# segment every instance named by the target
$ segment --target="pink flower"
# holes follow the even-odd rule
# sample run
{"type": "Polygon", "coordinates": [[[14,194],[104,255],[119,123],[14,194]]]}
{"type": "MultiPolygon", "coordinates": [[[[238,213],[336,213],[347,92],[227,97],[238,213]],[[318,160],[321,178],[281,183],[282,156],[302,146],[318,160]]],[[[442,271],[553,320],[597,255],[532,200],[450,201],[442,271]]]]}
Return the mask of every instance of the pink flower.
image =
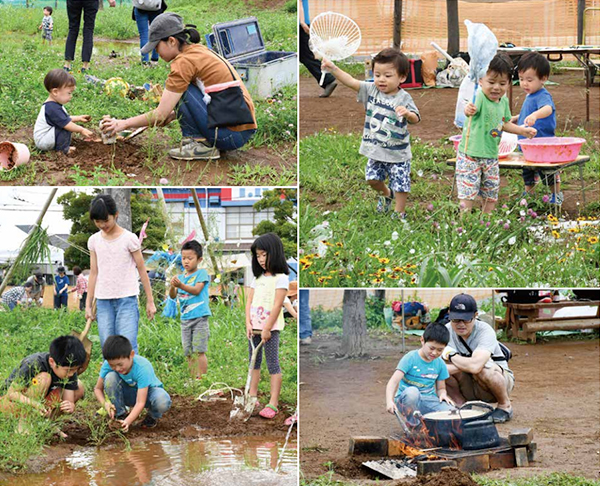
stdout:
{"type": "Polygon", "coordinates": [[[462,227],[458,227],[457,230],[457,231],[460,235],[461,233],[462,235],[463,229],[462,227]]]}
{"type": "Polygon", "coordinates": [[[527,206],[527,201],[524,197],[520,202],[519,204],[522,206],[527,206]]]}
{"type": "Polygon", "coordinates": [[[433,225],[433,228],[437,230],[438,228],[439,230],[439,223],[434,221],[432,227],[433,225]]]}
{"type": "Polygon", "coordinates": [[[491,223],[490,222],[486,222],[486,228],[489,228],[491,223]]]}
{"type": "Polygon", "coordinates": [[[159,182],[161,185],[165,185],[169,183],[168,179],[164,178],[161,178],[159,181],[159,182]]]}
{"type": "Polygon", "coordinates": [[[503,204],[502,207],[502,209],[508,209],[508,206],[505,204],[503,204]]]}
{"type": "Polygon", "coordinates": [[[519,218],[520,222],[524,222],[525,221],[525,217],[521,217],[519,218]]]}
{"type": "Polygon", "coordinates": [[[543,202],[546,203],[548,202],[550,198],[549,197],[548,195],[544,195],[542,199],[543,202]]]}
{"type": "Polygon", "coordinates": [[[504,224],[503,228],[506,230],[507,230],[511,227],[510,226],[508,222],[504,224]]]}
{"type": "Polygon", "coordinates": [[[538,216],[536,212],[532,212],[531,215],[531,217],[534,219],[538,217],[536,216],[538,216]]]}
{"type": "Polygon", "coordinates": [[[438,179],[438,175],[436,174],[432,174],[431,177],[431,179],[435,181],[436,180],[438,179]]]}
{"type": "Polygon", "coordinates": [[[429,211],[433,211],[434,207],[433,204],[430,203],[427,207],[427,208],[429,211]]]}

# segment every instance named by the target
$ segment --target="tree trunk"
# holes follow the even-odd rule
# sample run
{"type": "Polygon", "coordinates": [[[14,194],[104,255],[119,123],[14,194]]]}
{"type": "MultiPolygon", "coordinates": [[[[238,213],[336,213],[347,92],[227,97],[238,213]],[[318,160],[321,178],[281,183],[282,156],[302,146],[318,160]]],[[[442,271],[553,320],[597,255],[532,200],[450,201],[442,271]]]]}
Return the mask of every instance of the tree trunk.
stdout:
{"type": "Polygon", "coordinates": [[[401,46],[402,36],[401,32],[402,10],[402,0],[394,0],[394,20],[393,43],[393,47],[396,49],[401,50],[401,46]]]}
{"type": "Polygon", "coordinates": [[[577,44],[581,45],[584,41],[584,31],[583,27],[584,19],[584,11],[586,7],[586,0],[578,0],[577,5],[577,44]]]}
{"type": "Polygon", "coordinates": [[[108,188],[104,191],[115,199],[118,210],[118,225],[129,231],[133,231],[132,226],[131,201],[131,188],[108,188]]]}
{"type": "Polygon", "coordinates": [[[448,41],[447,51],[449,55],[453,57],[457,56],[460,50],[460,42],[459,17],[458,0],[446,0],[447,4],[447,19],[448,41]]]}
{"type": "Polygon", "coordinates": [[[381,326],[385,323],[385,316],[384,312],[385,302],[386,296],[385,298],[386,290],[384,289],[378,289],[374,291],[374,300],[373,304],[377,307],[378,312],[381,326]]]}
{"type": "Polygon", "coordinates": [[[346,357],[358,357],[365,354],[365,348],[367,332],[366,323],[365,303],[366,297],[366,290],[345,290],[343,301],[343,324],[342,347],[342,354],[346,357]]]}

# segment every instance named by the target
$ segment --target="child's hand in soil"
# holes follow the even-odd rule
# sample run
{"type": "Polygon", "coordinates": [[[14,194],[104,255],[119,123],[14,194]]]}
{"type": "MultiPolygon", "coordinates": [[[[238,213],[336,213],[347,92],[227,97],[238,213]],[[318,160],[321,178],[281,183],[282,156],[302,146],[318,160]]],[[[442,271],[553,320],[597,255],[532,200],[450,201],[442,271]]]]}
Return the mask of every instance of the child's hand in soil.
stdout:
{"type": "Polygon", "coordinates": [[[90,130],[84,128],[83,127],[81,132],[80,132],[84,137],[85,139],[89,139],[94,138],[94,132],[93,132],[90,130]]]}
{"type": "Polygon", "coordinates": [[[63,400],[60,405],[60,410],[65,413],[73,413],[75,410],[75,404],[72,402],[67,400],[63,400]]]}
{"type": "Polygon", "coordinates": [[[113,118],[104,118],[102,122],[101,128],[104,133],[109,136],[113,136],[114,134],[124,130],[125,127],[122,126],[121,121],[113,118]]]}
{"type": "Polygon", "coordinates": [[[118,422],[120,423],[122,431],[124,432],[128,432],[130,425],[130,424],[127,419],[124,420],[119,420],[118,422]]]}
{"type": "Polygon", "coordinates": [[[464,111],[465,115],[470,117],[471,116],[475,115],[477,113],[477,109],[475,105],[471,102],[469,102],[465,107],[464,111]]]}

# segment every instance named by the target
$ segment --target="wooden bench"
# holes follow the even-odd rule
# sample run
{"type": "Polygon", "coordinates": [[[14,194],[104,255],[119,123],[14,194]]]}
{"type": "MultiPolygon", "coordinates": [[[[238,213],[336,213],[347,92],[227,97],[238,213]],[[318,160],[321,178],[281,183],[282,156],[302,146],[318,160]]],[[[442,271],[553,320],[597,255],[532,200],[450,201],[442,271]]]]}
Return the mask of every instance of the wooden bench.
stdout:
{"type": "Polygon", "coordinates": [[[536,343],[536,332],[559,330],[575,330],[600,328],[600,301],[566,301],[547,303],[530,303],[526,304],[504,303],[506,310],[504,325],[506,329],[507,336],[526,340],[536,343]],[[554,317],[554,312],[547,316],[542,315],[541,311],[548,310],[553,311],[568,307],[581,307],[588,306],[597,307],[596,315],[589,315],[562,317],[554,317]]]}

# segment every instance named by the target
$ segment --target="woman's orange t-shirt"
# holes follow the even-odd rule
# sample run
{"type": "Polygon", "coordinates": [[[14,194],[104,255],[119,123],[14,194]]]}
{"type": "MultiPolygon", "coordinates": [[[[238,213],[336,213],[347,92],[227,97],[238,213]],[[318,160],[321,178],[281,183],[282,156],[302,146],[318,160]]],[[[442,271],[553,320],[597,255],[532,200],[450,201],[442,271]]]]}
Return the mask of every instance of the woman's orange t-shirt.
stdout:
{"type": "MultiPolygon", "coordinates": [[[[228,62],[221,59],[205,46],[199,44],[183,45],[182,51],[171,63],[171,71],[166,81],[166,89],[172,92],[179,93],[185,92],[190,84],[203,85],[207,87],[217,84],[233,81],[231,74],[225,62],[229,65],[236,79],[241,81],[239,74],[228,62]]],[[[241,131],[257,128],[254,105],[247,89],[242,81],[241,85],[244,98],[250,110],[254,120],[253,124],[236,125],[227,128],[236,131],[241,131]]]]}

